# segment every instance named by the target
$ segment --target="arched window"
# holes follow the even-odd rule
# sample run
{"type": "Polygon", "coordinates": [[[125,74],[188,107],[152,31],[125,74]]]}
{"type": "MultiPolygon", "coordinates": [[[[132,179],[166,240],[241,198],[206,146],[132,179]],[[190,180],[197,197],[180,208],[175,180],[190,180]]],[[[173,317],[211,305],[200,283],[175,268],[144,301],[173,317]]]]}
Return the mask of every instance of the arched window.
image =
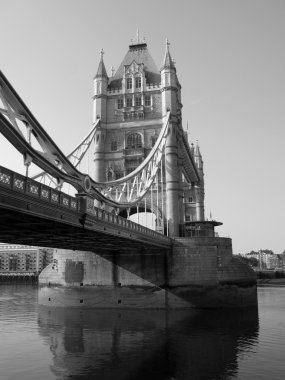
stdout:
{"type": "Polygon", "coordinates": [[[138,133],[133,133],[129,135],[128,134],[127,141],[127,148],[133,148],[131,149],[140,148],[142,147],[142,138],[140,134],[138,133]]]}
{"type": "Polygon", "coordinates": [[[132,89],[132,78],[130,77],[128,77],[126,81],[126,85],[127,89],[132,89]]]}
{"type": "Polygon", "coordinates": [[[135,87],[137,88],[141,88],[141,77],[136,77],[135,80],[135,87]]]}

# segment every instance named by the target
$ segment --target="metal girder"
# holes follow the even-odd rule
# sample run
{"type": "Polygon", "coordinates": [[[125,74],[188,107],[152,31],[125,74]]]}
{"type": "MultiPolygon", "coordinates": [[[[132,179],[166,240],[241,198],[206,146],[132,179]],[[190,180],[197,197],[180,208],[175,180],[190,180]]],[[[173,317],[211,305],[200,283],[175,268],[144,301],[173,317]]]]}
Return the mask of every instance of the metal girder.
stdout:
{"type": "Polygon", "coordinates": [[[181,151],[183,166],[184,175],[186,179],[189,183],[193,182],[197,183],[200,179],[198,171],[196,165],[194,161],[194,158],[191,153],[190,149],[189,144],[184,134],[182,134],[182,143],[181,145],[182,151],[181,151]]]}
{"type": "MultiPolygon", "coordinates": [[[[99,118],[88,134],[78,145],[67,157],[69,161],[73,164],[75,168],[78,167],[90,147],[91,144],[95,138],[96,133],[97,129],[100,124],[99,118]]],[[[46,172],[42,172],[32,177],[32,179],[36,180],[42,183],[48,184],[48,185],[52,184],[56,187],[58,184],[55,178],[50,175],[50,174],[46,172]]]]}
{"type": "MultiPolygon", "coordinates": [[[[92,197],[114,207],[130,207],[138,202],[146,195],[157,175],[163,155],[169,128],[170,112],[168,112],[156,143],[147,157],[132,173],[118,180],[107,182],[96,182],[86,174],[80,172],[77,167],[88,150],[95,136],[100,119],[85,138],[68,156],[64,155],[51,138],[35,118],[0,70],[0,131],[20,153],[24,155],[26,165],[33,162],[45,172],[32,178],[40,180],[47,176],[52,179],[55,186],[64,182],[71,184],[79,192],[87,193],[92,197]],[[37,147],[33,146],[33,138],[36,142],[37,147]]],[[[199,181],[199,176],[187,142],[183,136],[182,143],[183,164],[187,179],[193,182],[199,181]]]]}
{"type": "Polygon", "coordinates": [[[3,105],[0,109],[0,131],[11,143],[16,149],[24,155],[29,155],[30,160],[52,176],[73,184],[74,187],[80,191],[85,190],[84,181],[86,176],[78,171],[65,156],[35,118],[8,81],[0,70],[0,98],[3,105]],[[34,148],[31,143],[32,135],[38,143],[38,149],[34,148]],[[26,133],[22,132],[26,130],[26,133]]]}

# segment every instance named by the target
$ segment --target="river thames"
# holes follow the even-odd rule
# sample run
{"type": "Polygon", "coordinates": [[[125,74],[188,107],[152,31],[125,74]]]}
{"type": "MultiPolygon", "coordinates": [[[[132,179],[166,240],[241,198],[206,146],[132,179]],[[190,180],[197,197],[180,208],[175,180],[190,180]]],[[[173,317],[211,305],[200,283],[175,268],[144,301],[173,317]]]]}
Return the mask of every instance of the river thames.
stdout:
{"type": "Polygon", "coordinates": [[[168,380],[201,379],[262,379],[267,380],[284,379],[285,367],[285,287],[278,286],[272,287],[267,286],[258,288],[259,308],[226,311],[222,310],[184,311],[140,311],[53,309],[37,305],[37,287],[29,285],[0,285],[0,329],[1,333],[0,348],[0,379],[7,380],[54,380],[77,380],[97,379],[101,380],[146,379],[168,380]]]}

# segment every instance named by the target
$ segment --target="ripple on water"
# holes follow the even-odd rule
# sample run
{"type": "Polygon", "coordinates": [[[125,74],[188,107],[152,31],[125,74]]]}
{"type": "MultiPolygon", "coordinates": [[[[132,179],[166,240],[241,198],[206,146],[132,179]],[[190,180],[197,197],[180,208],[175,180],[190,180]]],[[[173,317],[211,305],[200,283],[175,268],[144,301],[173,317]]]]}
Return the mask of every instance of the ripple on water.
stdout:
{"type": "Polygon", "coordinates": [[[111,380],[132,379],[136,380],[147,379],[164,380],[173,378],[177,380],[192,379],[204,380],[223,379],[263,379],[269,380],[283,379],[285,370],[284,356],[285,334],[283,315],[285,302],[284,289],[262,289],[259,293],[259,310],[211,311],[176,312],[166,313],[162,311],[140,311],[82,310],[50,309],[37,307],[37,289],[32,287],[2,287],[0,289],[0,362],[1,376],[6,380],[29,380],[38,379],[45,380],[90,379],[111,380]]]}

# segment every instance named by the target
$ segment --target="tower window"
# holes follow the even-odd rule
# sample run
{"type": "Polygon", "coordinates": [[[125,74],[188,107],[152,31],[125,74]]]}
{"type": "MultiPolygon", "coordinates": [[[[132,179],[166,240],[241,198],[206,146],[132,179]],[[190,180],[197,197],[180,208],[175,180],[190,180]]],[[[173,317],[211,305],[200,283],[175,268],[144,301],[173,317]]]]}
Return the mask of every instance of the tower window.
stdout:
{"type": "Polygon", "coordinates": [[[135,87],[137,88],[141,88],[141,77],[136,77],[135,80],[135,87]]]}
{"type": "Polygon", "coordinates": [[[117,101],[117,108],[119,109],[123,108],[123,99],[121,98],[120,97],[117,101]]]}
{"type": "Polygon", "coordinates": [[[128,89],[132,89],[132,78],[127,78],[126,84],[127,88],[128,89]]]}
{"type": "Polygon", "coordinates": [[[128,107],[132,107],[132,98],[127,98],[126,101],[126,106],[128,107]]]}
{"type": "Polygon", "coordinates": [[[117,151],[117,141],[112,141],[111,144],[111,151],[117,151]]]}
{"type": "Polygon", "coordinates": [[[155,145],[157,138],[158,137],[152,136],[151,139],[151,146],[153,147],[155,145]]]}
{"type": "Polygon", "coordinates": [[[141,106],[141,97],[136,97],[135,100],[135,105],[137,106],[141,106]]]}
{"type": "Polygon", "coordinates": [[[146,95],[145,98],[145,106],[151,106],[151,97],[148,95],[146,95]]]}
{"type": "Polygon", "coordinates": [[[141,148],[142,146],[142,139],[140,134],[138,133],[133,133],[129,135],[128,134],[127,141],[127,148],[133,148],[133,149],[137,148],[141,148]]]}

